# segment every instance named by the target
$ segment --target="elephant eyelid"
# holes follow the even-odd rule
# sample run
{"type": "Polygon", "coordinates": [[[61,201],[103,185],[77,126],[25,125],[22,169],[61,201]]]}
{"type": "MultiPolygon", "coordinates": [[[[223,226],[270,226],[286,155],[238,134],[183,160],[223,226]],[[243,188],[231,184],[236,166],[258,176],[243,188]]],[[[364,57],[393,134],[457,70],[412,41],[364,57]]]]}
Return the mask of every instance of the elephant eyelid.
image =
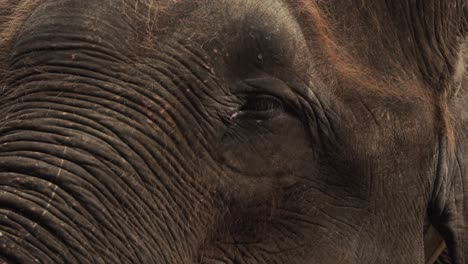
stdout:
{"type": "Polygon", "coordinates": [[[229,119],[244,117],[248,119],[266,120],[271,119],[282,114],[286,114],[292,117],[302,119],[303,110],[298,100],[297,96],[289,86],[283,80],[270,76],[262,76],[260,77],[245,79],[238,83],[235,87],[233,94],[239,99],[237,111],[229,119]]]}
{"type": "Polygon", "coordinates": [[[251,94],[246,96],[244,103],[240,109],[241,112],[249,112],[247,111],[256,112],[266,112],[278,110],[283,110],[284,108],[282,100],[274,96],[266,94],[251,94]]]}
{"type": "Polygon", "coordinates": [[[230,119],[236,118],[240,118],[260,120],[268,120],[278,116],[282,114],[287,114],[293,117],[299,117],[299,110],[290,103],[285,100],[279,96],[267,93],[248,93],[240,96],[242,102],[238,110],[235,114],[230,117],[230,119]]]}

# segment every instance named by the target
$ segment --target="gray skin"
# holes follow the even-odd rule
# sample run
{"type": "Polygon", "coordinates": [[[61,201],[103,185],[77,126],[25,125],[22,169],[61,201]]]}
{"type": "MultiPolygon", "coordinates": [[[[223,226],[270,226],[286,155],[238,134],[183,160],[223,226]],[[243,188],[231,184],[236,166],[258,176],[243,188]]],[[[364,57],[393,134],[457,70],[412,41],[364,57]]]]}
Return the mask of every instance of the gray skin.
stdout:
{"type": "Polygon", "coordinates": [[[26,1],[0,0],[0,99],[0,263],[221,263],[244,264],[277,263],[303,264],[368,263],[424,263],[424,222],[431,223],[443,236],[448,247],[446,258],[453,263],[466,263],[468,251],[466,229],[468,181],[467,169],[468,87],[466,77],[466,1],[449,0],[338,1],[236,0],[165,1],[147,0],[58,0],[26,1]]]}

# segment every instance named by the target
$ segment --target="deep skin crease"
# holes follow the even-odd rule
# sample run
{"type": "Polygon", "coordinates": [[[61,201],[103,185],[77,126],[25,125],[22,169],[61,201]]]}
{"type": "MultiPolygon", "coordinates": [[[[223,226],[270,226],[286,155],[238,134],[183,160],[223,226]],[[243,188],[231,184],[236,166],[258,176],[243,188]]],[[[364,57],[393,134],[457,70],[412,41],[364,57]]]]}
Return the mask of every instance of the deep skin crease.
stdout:
{"type": "Polygon", "coordinates": [[[0,97],[0,263],[216,263],[249,264],[272,263],[308,264],[313,263],[426,263],[424,234],[428,222],[441,233],[448,247],[443,257],[449,263],[465,263],[468,243],[465,230],[467,179],[467,86],[466,4],[462,1],[395,1],[231,0],[175,1],[137,0],[0,0],[0,97]]]}

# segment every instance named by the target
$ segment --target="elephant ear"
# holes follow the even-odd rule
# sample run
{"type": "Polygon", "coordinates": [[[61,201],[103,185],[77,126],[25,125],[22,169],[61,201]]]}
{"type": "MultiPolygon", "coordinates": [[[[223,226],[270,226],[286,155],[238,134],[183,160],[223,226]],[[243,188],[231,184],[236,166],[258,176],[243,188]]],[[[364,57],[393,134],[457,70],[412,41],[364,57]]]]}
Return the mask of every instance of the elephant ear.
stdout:
{"type": "Polygon", "coordinates": [[[425,238],[427,263],[431,263],[431,257],[436,258],[443,242],[437,232],[441,235],[447,246],[445,253],[455,263],[468,263],[468,257],[468,81],[468,3],[464,0],[441,1],[437,0],[398,0],[392,1],[386,0],[385,3],[390,15],[396,26],[401,46],[410,66],[416,73],[432,95],[438,110],[437,118],[438,124],[439,138],[435,162],[434,179],[431,196],[428,206],[428,221],[438,232],[428,227],[425,238]]]}
{"type": "Polygon", "coordinates": [[[433,226],[437,229],[444,239],[448,249],[444,254],[453,261],[449,263],[466,263],[468,259],[468,109],[468,37],[467,33],[468,25],[467,14],[468,7],[465,2],[461,23],[460,35],[456,36],[456,45],[452,52],[455,56],[452,62],[450,74],[446,80],[440,103],[441,117],[441,128],[438,152],[438,163],[431,201],[428,210],[429,218],[433,226]]]}
{"type": "Polygon", "coordinates": [[[466,110],[468,105],[468,41],[465,40],[460,55],[458,74],[454,76],[454,94],[452,98],[448,98],[448,110],[451,116],[453,135],[454,139],[452,143],[448,139],[444,149],[439,150],[447,153],[440,156],[446,156],[446,158],[439,158],[439,165],[440,169],[438,171],[439,183],[435,185],[435,190],[441,190],[435,193],[434,200],[433,223],[439,231],[444,237],[452,257],[458,263],[466,263],[468,260],[468,136],[468,111],[466,110]]]}

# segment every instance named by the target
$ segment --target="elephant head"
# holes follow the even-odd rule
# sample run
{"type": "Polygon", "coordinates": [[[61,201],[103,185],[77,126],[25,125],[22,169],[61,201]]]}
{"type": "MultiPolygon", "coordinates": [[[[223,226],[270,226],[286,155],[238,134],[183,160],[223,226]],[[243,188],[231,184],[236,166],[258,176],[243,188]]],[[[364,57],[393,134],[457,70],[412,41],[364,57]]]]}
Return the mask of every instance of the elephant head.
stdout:
{"type": "Polygon", "coordinates": [[[437,258],[442,240],[430,238],[430,225],[440,233],[448,248],[444,254],[453,263],[467,262],[467,159],[468,106],[467,55],[467,7],[464,0],[367,1],[271,0],[0,0],[0,207],[0,261],[15,263],[227,263],[248,264],[271,263],[427,263],[437,258]]]}

